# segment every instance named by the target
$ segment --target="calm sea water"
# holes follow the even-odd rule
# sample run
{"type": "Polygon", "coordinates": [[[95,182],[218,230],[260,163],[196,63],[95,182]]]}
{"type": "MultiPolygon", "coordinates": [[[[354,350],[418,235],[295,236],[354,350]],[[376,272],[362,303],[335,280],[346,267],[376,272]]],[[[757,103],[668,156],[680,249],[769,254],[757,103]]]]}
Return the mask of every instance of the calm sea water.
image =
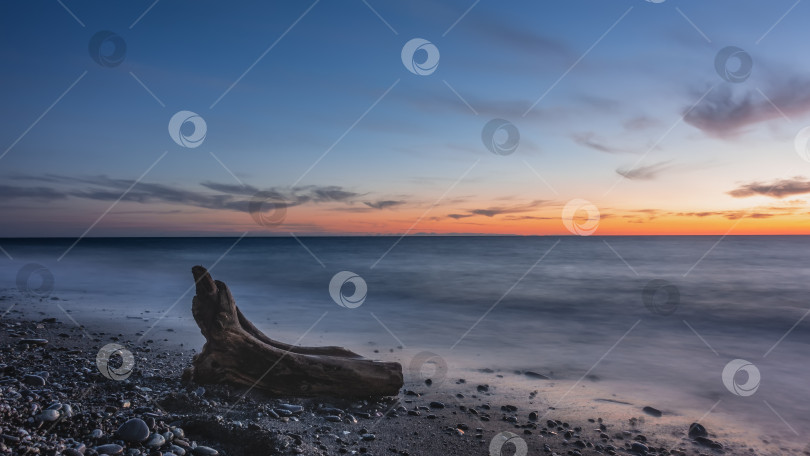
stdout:
{"type": "MultiPolygon", "coordinates": [[[[197,346],[202,342],[190,313],[191,266],[198,264],[211,268],[213,277],[228,283],[243,313],[273,338],[310,345],[341,344],[370,357],[406,357],[424,349],[441,355],[452,369],[534,370],[559,380],[577,380],[587,373],[587,382],[601,382],[620,397],[640,397],[665,410],[706,411],[719,400],[715,413],[725,413],[745,422],[769,423],[784,435],[810,441],[810,318],[802,319],[808,311],[810,237],[728,237],[718,243],[719,236],[692,237],[406,237],[393,247],[397,237],[301,238],[303,245],[291,238],[197,238],[86,239],[57,261],[74,240],[0,240],[0,244],[14,259],[0,258],[0,278],[5,308],[12,302],[26,302],[17,287],[20,268],[32,262],[45,266],[55,279],[49,298],[37,303],[56,318],[64,316],[57,303],[82,324],[106,323],[128,334],[148,330],[147,338],[167,338],[197,346]],[[362,305],[352,309],[339,306],[329,295],[329,281],[340,271],[352,271],[364,280],[369,291],[362,305]],[[735,395],[722,381],[723,367],[736,358],[751,362],[762,376],[758,389],[750,396],[735,395]]],[[[40,275],[34,272],[27,287],[40,287],[40,275]]],[[[732,378],[739,386],[747,382],[745,371],[732,378]]],[[[346,285],[342,292],[352,295],[352,285],[346,285]]]]}

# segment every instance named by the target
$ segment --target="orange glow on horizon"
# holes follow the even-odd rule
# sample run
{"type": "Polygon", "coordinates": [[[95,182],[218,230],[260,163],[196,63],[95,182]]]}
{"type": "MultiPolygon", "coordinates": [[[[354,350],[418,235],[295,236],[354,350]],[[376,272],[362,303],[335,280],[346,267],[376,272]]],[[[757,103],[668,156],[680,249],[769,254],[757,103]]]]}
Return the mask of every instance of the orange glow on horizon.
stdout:
{"type": "MultiPolygon", "coordinates": [[[[506,215],[489,217],[477,215],[456,219],[428,214],[419,220],[422,213],[414,210],[382,210],[350,212],[299,208],[290,211],[282,224],[275,226],[260,226],[246,213],[203,211],[194,215],[193,221],[187,216],[168,217],[154,228],[171,232],[184,231],[215,234],[248,232],[252,235],[281,235],[293,232],[297,235],[503,235],[543,236],[575,235],[566,229],[558,212],[535,214],[523,219],[508,219],[506,215]]],[[[689,215],[670,215],[646,218],[635,215],[608,215],[600,219],[593,236],[651,235],[810,235],[810,213],[799,214],[776,215],[765,218],[730,218],[720,215],[699,216],[689,215]]],[[[131,226],[131,221],[119,220],[116,226],[131,226]]]]}

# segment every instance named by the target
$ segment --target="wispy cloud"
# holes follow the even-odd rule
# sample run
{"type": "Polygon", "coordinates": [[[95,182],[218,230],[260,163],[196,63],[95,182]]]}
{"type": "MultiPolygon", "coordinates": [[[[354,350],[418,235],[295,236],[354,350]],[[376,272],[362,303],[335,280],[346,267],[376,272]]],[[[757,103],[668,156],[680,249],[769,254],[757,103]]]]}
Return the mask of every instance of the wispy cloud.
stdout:
{"type": "Polygon", "coordinates": [[[774,198],[783,198],[787,196],[797,195],[810,193],[810,181],[800,175],[792,178],[780,179],[775,180],[769,183],[765,182],[752,182],[741,186],[728,192],[732,197],[741,198],[759,195],[768,196],[774,198]]]}
{"type": "Polygon", "coordinates": [[[380,209],[380,210],[397,206],[402,205],[406,203],[406,201],[398,200],[379,200],[381,201],[371,202],[366,201],[364,204],[371,208],[376,209],[380,209]]]}
{"type": "Polygon", "coordinates": [[[718,216],[726,218],[730,220],[736,220],[742,218],[748,218],[761,219],[774,217],[781,214],[764,212],[754,212],[738,210],[739,211],[713,211],[691,212],[682,212],[674,215],[688,217],[696,217],[701,218],[718,216]]]}
{"type": "Polygon", "coordinates": [[[535,29],[524,27],[519,27],[512,21],[487,15],[480,16],[470,16],[469,20],[472,26],[468,29],[479,37],[490,43],[498,43],[503,45],[508,49],[527,53],[536,59],[540,55],[547,59],[551,57],[559,58],[563,61],[570,61],[578,56],[561,40],[537,33],[535,29]]]}
{"type": "Polygon", "coordinates": [[[227,184],[212,182],[202,182],[200,185],[215,191],[237,195],[247,195],[251,196],[257,193],[259,189],[252,186],[246,185],[227,184]]]}
{"type": "MultiPolygon", "coordinates": [[[[140,181],[121,200],[127,202],[134,202],[143,204],[162,203],[216,210],[227,210],[248,212],[251,199],[261,191],[261,197],[278,200],[280,204],[291,207],[309,203],[337,203],[354,204],[365,195],[337,186],[306,186],[291,188],[277,188],[259,189],[255,187],[211,182],[201,182],[202,191],[161,184],[140,181]]],[[[116,201],[135,182],[128,179],[116,179],[105,176],[83,177],[73,177],[50,174],[42,176],[31,176],[19,175],[9,176],[8,181],[21,182],[20,185],[0,185],[0,199],[5,202],[13,200],[33,200],[47,202],[72,198],[100,201],[116,201]],[[21,183],[48,182],[51,186],[27,186],[21,183]]],[[[370,207],[379,209],[405,203],[403,201],[383,200],[366,204],[370,207]]]]}
{"type": "Polygon", "coordinates": [[[29,198],[39,200],[48,201],[67,198],[67,195],[51,188],[43,187],[21,187],[5,185],[0,185],[0,198],[7,200],[17,198],[29,198]]]}
{"type": "Polygon", "coordinates": [[[645,130],[656,126],[661,124],[660,120],[644,115],[639,115],[626,120],[623,124],[624,128],[629,131],[634,131],[645,130]]]}
{"type": "Polygon", "coordinates": [[[546,205],[549,202],[545,200],[535,200],[525,204],[520,204],[508,206],[493,206],[485,208],[467,210],[464,214],[456,213],[448,214],[447,217],[458,219],[476,216],[493,217],[506,214],[519,214],[533,211],[542,206],[546,205]]]}
{"type": "Polygon", "coordinates": [[[592,132],[581,132],[577,133],[573,133],[571,136],[575,143],[598,151],[612,154],[617,153],[627,152],[626,150],[606,144],[604,140],[592,132]]]}
{"type": "Polygon", "coordinates": [[[632,168],[622,168],[616,169],[616,172],[628,179],[635,180],[652,180],[658,177],[662,173],[672,168],[672,160],[668,160],[649,165],[632,168]]]}
{"type": "Polygon", "coordinates": [[[769,88],[762,91],[750,90],[743,93],[737,93],[728,85],[721,86],[712,91],[702,102],[685,116],[685,121],[709,135],[717,137],[735,137],[745,132],[746,128],[756,124],[787,116],[798,116],[810,113],[810,79],[795,77],[784,82],[771,84],[769,88]]]}

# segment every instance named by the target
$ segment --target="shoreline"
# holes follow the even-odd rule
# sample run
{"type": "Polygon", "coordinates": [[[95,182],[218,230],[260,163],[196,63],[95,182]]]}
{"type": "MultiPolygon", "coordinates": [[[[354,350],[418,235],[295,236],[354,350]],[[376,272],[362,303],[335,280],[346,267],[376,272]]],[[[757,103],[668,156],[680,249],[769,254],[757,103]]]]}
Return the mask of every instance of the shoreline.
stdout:
{"type": "MultiPolygon", "coordinates": [[[[41,445],[39,454],[57,454],[60,446],[81,448],[90,456],[108,450],[103,445],[120,445],[122,454],[177,454],[184,449],[187,454],[215,454],[205,449],[191,449],[195,443],[228,455],[277,454],[350,454],[451,455],[490,454],[490,446],[499,434],[524,441],[529,454],[587,455],[592,454],[761,454],[790,454],[777,443],[756,441],[753,433],[708,425],[708,434],[696,439],[688,437],[689,419],[664,409],[659,417],[651,404],[635,404],[613,395],[595,393],[593,385],[524,376],[524,381],[515,382],[513,372],[483,370],[448,377],[441,385],[406,378],[406,385],[398,397],[378,400],[271,398],[245,388],[220,385],[183,385],[179,377],[198,347],[189,347],[152,336],[144,344],[134,345],[135,338],[111,332],[109,327],[84,328],[42,314],[41,319],[13,309],[0,322],[0,377],[3,453],[23,454],[29,446],[41,445]],[[109,343],[119,343],[133,352],[135,366],[130,377],[121,382],[101,376],[95,362],[99,348],[109,343]],[[152,433],[182,432],[184,439],[165,434],[163,446],[147,450],[142,443],[124,442],[115,432],[122,423],[134,417],[149,422],[152,433]],[[48,421],[54,413],[42,411],[54,403],[69,404],[70,413],[61,412],[56,421],[48,421]],[[45,376],[45,385],[30,385],[27,375],[45,376]],[[20,343],[26,339],[44,339],[48,342],[20,343]],[[558,405],[561,394],[568,399],[563,406],[558,405]]],[[[514,454],[510,443],[503,448],[503,455],[514,454]]]]}

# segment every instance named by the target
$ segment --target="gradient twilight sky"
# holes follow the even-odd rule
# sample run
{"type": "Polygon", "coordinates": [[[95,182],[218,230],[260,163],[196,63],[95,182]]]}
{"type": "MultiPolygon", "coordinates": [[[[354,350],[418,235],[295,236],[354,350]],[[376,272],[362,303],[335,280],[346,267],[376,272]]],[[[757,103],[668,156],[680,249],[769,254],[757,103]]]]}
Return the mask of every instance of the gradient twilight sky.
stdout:
{"type": "MultiPolygon", "coordinates": [[[[560,215],[570,200],[586,200],[598,209],[600,218],[594,234],[809,234],[810,160],[793,145],[799,131],[810,125],[809,3],[793,0],[668,0],[658,3],[642,0],[413,1],[343,0],[252,2],[176,1],[61,1],[8,1],[0,4],[2,79],[0,86],[0,203],[3,214],[0,236],[97,236],[263,234],[368,234],[477,233],[537,235],[570,234],[560,215]],[[198,148],[183,148],[168,133],[169,118],[186,109],[204,118],[208,133],[198,148]],[[402,64],[401,49],[412,38],[428,39],[439,51],[439,63],[433,74],[415,75],[402,64]],[[508,156],[491,153],[482,142],[482,128],[496,117],[511,122],[521,134],[517,150],[508,156]],[[715,67],[716,55],[727,46],[738,46],[754,63],[748,79],[727,83],[715,67]],[[88,50],[92,36],[106,29],[127,44],[123,62],[109,67],[96,63],[88,50]],[[247,209],[259,190],[287,202],[282,224],[256,224],[247,209]]],[[[732,57],[725,66],[732,73],[744,62],[732,57]]],[[[108,40],[99,51],[107,56],[116,46],[108,40]]],[[[187,122],[180,131],[188,136],[194,129],[187,122]]],[[[582,224],[583,210],[574,212],[576,224],[582,224]]],[[[414,54],[417,64],[425,58],[424,50],[414,54]]]]}

